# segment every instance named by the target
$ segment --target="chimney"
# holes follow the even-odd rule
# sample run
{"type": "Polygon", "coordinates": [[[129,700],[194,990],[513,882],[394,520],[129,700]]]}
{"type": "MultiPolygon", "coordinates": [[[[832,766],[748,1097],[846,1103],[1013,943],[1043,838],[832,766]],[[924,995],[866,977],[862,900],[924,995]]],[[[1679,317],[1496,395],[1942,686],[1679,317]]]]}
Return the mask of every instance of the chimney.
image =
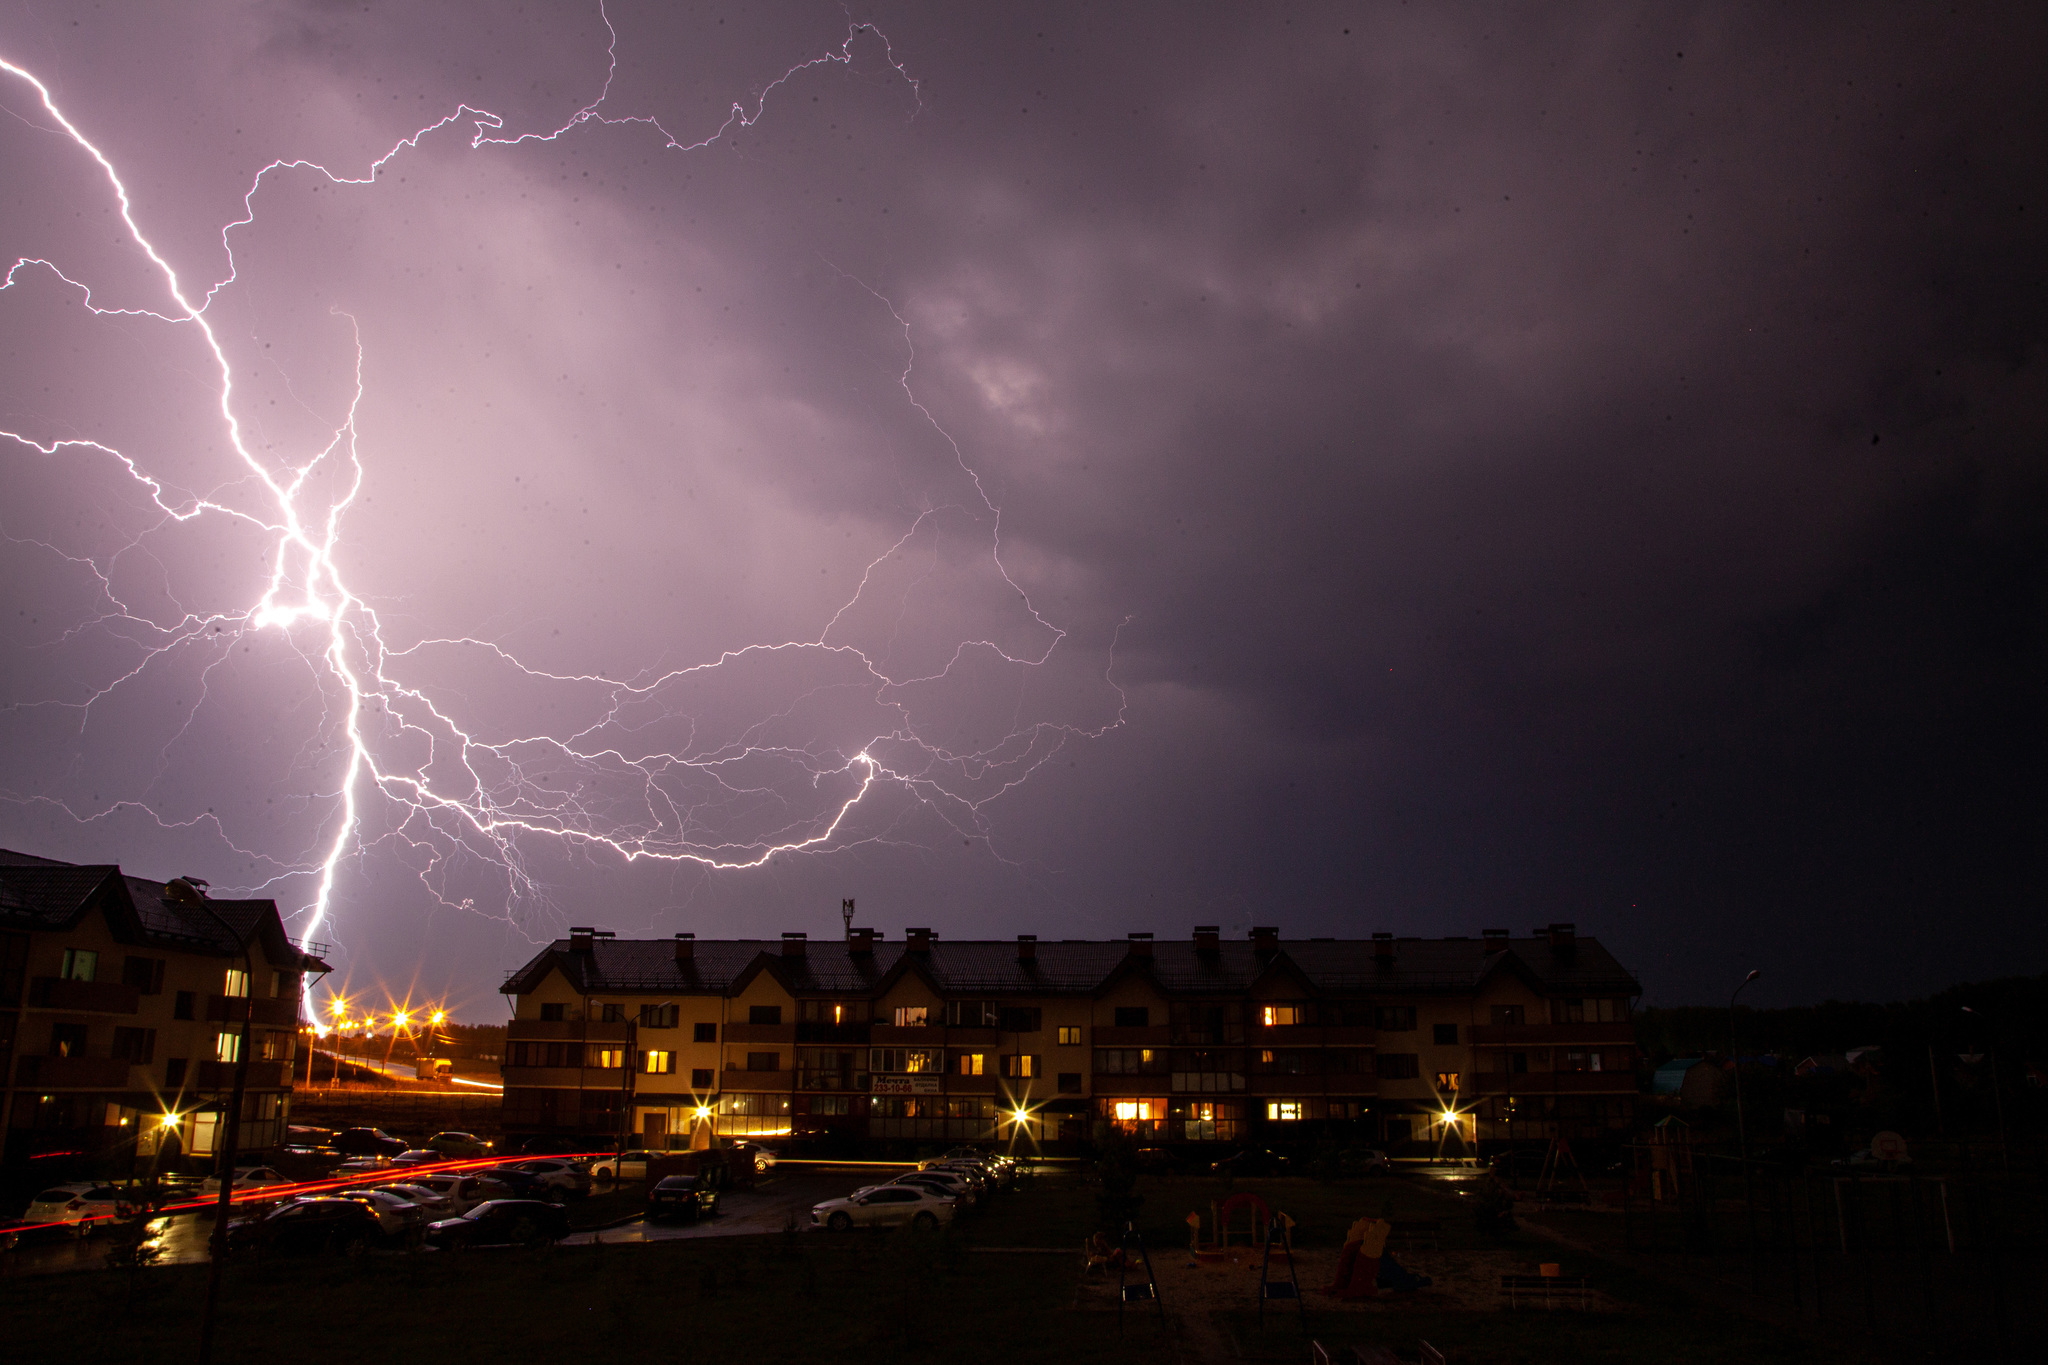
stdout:
{"type": "Polygon", "coordinates": [[[1204,958],[1216,957],[1220,951],[1220,927],[1214,925],[1194,927],[1194,943],[1197,953],[1204,958]]]}
{"type": "Polygon", "coordinates": [[[1254,926],[1249,933],[1256,954],[1260,956],[1270,956],[1278,952],[1279,930],[1277,926],[1254,926]]]}
{"type": "Polygon", "coordinates": [[[784,958],[802,958],[806,956],[807,944],[807,934],[803,932],[785,932],[781,934],[782,946],[782,954],[784,958]]]}
{"type": "Polygon", "coordinates": [[[685,933],[674,934],[674,960],[679,964],[690,964],[694,959],[694,933],[685,933]]]}
{"type": "Polygon", "coordinates": [[[907,951],[918,954],[928,954],[934,937],[933,931],[927,927],[908,927],[905,931],[907,951]]]}
{"type": "Polygon", "coordinates": [[[1391,967],[1395,960],[1395,940],[1392,932],[1374,932],[1372,936],[1375,962],[1382,967],[1391,967]]]}
{"type": "Polygon", "coordinates": [[[856,954],[872,955],[877,935],[875,929],[864,927],[855,927],[849,930],[850,951],[856,954]]]}
{"type": "Polygon", "coordinates": [[[1547,934],[1553,952],[1560,955],[1569,955],[1575,950],[1575,924],[1571,922],[1553,922],[1548,927],[1547,934]]]}
{"type": "Polygon", "coordinates": [[[589,927],[572,927],[570,931],[570,949],[571,953],[586,954],[591,953],[595,930],[589,927]]]}
{"type": "Polygon", "coordinates": [[[1502,928],[1492,928],[1481,931],[1486,953],[1490,954],[1507,949],[1509,942],[1509,930],[1502,928]]]}
{"type": "Polygon", "coordinates": [[[1128,955],[1133,958],[1152,959],[1155,936],[1151,933],[1132,932],[1127,935],[1128,943],[1128,955]]]}
{"type": "Polygon", "coordinates": [[[1037,936],[1032,934],[1020,934],[1017,938],[1017,958],[1019,962],[1035,962],[1037,941],[1037,936]]]}

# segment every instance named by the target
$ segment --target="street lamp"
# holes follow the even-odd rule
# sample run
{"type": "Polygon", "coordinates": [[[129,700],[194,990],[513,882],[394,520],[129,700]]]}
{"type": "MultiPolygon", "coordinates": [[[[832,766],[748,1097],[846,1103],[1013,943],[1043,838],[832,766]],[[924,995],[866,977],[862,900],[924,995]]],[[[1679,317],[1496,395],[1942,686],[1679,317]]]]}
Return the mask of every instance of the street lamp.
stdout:
{"type": "Polygon", "coordinates": [[[1740,1075],[1739,1054],[1736,1037],[1735,1007],[1737,998],[1745,988],[1761,975],[1760,969],[1752,969],[1731,994],[1729,1008],[1729,1021],[1731,1045],[1731,1064],[1733,1068],[1738,1124],[1738,1152],[1746,1167],[1747,1158],[1745,1122],[1740,1075]]]}

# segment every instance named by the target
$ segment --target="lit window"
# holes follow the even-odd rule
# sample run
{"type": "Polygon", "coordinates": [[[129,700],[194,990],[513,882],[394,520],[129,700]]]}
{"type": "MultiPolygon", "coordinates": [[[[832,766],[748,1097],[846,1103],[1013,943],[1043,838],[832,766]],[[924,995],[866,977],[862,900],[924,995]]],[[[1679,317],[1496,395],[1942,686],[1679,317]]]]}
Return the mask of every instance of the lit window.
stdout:
{"type": "Polygon", "coordinates": [[[625,1064],[625,1053],[623,1049],[598,1049],[596,1053],[596,1067],[600,1069],[622,1069],[625,1064]]]}
{"type": "Polygon", "coordinates": [[[1062,1046],[1081,1046],[1081,1028],[1077,1026],[1062,1026],[1057,1029],[1057,1043],[1062,1046]]]}
{"type": "Polygon", "coordinates": [[[965,1076],[979,1076],[984,1074],[986,1055],[979,1053],[960,1053],[958,1057],[958,1074],[965,1076]]]}
{"type": "Polygon", "coordinates": [[[1435,1084],[1438,1091],[1443,1092],[1455,1093],[1459,1090],[1460,1074],[1453,1072],[1441,1072],[1436,1074],[1435,1084]]]}
{"type": "Polygon", "coordinates": [[[894,1010],[895,1027],[923,1027],[927,1025],[928,1015],[928,1008],[923,1006],[901,1006],[894,1010]]]}
{"type": "Polygon", "coordinates": [[[1267,1105],[1267,1117],[1269,1121],[1286,1122],[1301,1121],[1304,1117],[1304,1105],[1298,1101],[1270,1101],[1267,1105]]]}
{"type": "Polygon", "coordinates": [[[1028,1079],[1038,1075],[1037,1057],[1029,1055],[1012,1055],[1003,1057],[1005,1077],[1017,1079],[1028,1079]]]}
{"type": "Polygon", "coordinates": [[[1305,1010],[1302,1006],[1280,1005],[1268,1005],[1261,1008],[1261,1022],[1268,1027],[1280,1026],[1285,1027],[1299,1026],[1305,1022],[1305,1010]]]}
{"type": "Polygon", "coordinates": [[[63,954],[61,974],[62,979],[86,982],[94,982],[96,973],[97,953],[90,950],[66,949],[63,954]]]}
{"type": "Polygon", "coordinates": [[[1154,1112],[1155,1104],[1149,1100],[1119,1100],[1112,1105],[1113,1117],[1119,1122],[1150,1122],[1155,1116],[1154,1112]]]}
{"type": "Polygon", "coordinates": [[[240,1056],[240,1034],[224,1032],[216,1036],[216,1060],[223,1063],[232,1063],[238,1061],[240,1056]]]}
{"type": "Polygon", "coordinates": [[[230,968],[225,971],[223,994],[231,998],[246,998],[250,992],[250,980],[247,970],[230,968]]]}
{"type": "Polygon", "coordinates": [[[674,1053],[664,1050],[649,1050],[639,1053],[640,1061],[639,1070],[641,1074],[654,1075],[672,1074],[674,1053]]]}

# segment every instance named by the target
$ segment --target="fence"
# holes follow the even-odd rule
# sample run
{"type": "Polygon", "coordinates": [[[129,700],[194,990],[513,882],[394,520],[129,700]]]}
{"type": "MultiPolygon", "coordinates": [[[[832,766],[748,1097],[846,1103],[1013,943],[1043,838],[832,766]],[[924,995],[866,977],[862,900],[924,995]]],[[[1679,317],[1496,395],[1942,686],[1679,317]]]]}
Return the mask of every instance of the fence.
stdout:
{"type": "Polygon", "coordinates": [[[1624,1239],[1629,1251],[1664,1260],[1701,1285],[1740,1299],[1748,1310],[1821,1327],[1859,1330],[1878,1337],[2008,1341],[2038,1336],[2048,1321],[2039,1287],[2048,1264],[2048,1238],[2044,1238],[2044,1184],[2039,1173],[1959,1172],[1922,1175],[1852,1167],[1791,1171],[1765,1163],[1691,1154],[1684,1170],[1664,1173],[1663,1199],[1650,1200],[1631,1182],[1623,1204],[1624,1239]]]}

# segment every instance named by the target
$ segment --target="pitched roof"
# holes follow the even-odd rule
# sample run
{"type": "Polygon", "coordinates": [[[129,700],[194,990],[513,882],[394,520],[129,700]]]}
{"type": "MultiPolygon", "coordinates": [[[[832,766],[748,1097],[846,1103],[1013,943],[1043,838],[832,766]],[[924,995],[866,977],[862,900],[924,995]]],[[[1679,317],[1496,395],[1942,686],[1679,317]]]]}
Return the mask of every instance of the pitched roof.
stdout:
{"type": "Polygon", "coordinates": [[[325,972],[330,969],[315,952],[288,939],[273,899],[204,899],[201,903],[173,894],[168,884],[125,875],[116,865],[79,866],[0,848],[0,924],[59,931],[74,924],[96,904],[107,917],[117,940],[223,957],[238,954],[252,941],[261,941],[269,958],[277,964],[297,959],[301,971],[325,972]]]}
{"type": "Polygon", "coordinates": [[[1496,972],[1510,972],[1545,994],[1640,994],[1640,985],[1597,940],[1580,936],[1562,951],[1542,937],[1501,944],[1469,939],[1395,939],[1393,964],[1381,965],[1371,940],[1280,940],[1275,953],[1260,954],[1250,942],[1222,942],[1214,953],[1200,953],[1192,941],[1157,941],[1151,958],[1132,957],[1127,941],[1038,941],[1033,959],[1019,959],[1015,940],[934,940],[927,952],[911,953],[904,942],[875,942],[871,953],[857,953],[844,941],[812,940],[801,957],[784,957],[780,940],[695,940],[690,961],[678,964],[671,939],[638,940],[598,937],[578,951],[570,939],[556,940],[508,977],[501,990],[516,994],[532,991],[551,970],[559,970],[580,993],[734,994],[765,970],[794,995],[879,994],[914,970],[944,996],[1094,994],[1131,974],[1149,977],[1164,995],[1242,995],[1257,981],[1283,995],[1290,977],[1314,994],[1335,996],[1470,993],[1496,972]]]}

